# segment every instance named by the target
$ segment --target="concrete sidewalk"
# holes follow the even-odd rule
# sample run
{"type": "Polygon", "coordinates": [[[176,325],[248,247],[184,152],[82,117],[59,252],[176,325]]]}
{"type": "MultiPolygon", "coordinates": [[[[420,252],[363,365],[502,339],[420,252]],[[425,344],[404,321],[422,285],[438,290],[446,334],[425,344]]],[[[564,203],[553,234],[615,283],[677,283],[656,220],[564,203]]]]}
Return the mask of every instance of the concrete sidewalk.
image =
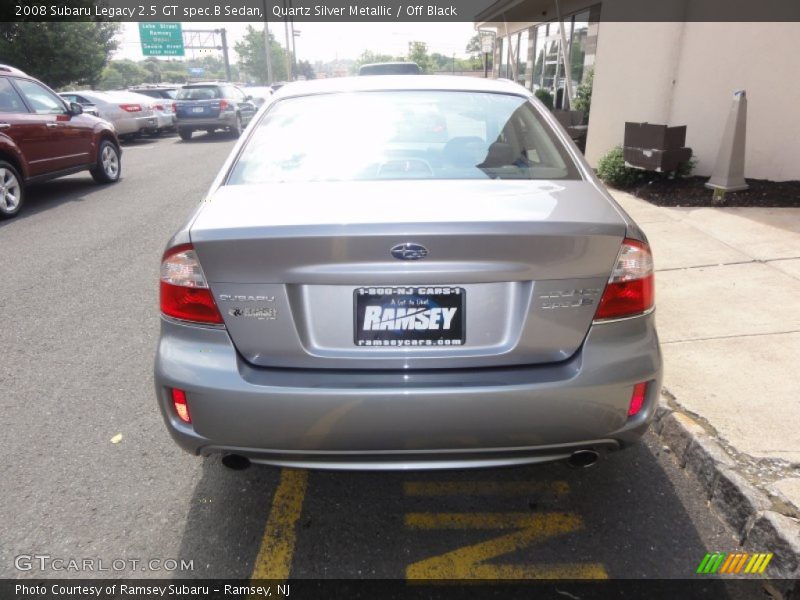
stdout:
{"type": "Polygon", "coordinates": [[[705,434],[718,441],[741,474],[767,497],[772,508],[791,518],[800,517],[800,209],[752,208],[661,208],[622,192],[611,190],[616,199],[643,228],[652,246],[656,270],[657,323],[665,359],[664,393],[672,407],[698,424],[705,434]]]}

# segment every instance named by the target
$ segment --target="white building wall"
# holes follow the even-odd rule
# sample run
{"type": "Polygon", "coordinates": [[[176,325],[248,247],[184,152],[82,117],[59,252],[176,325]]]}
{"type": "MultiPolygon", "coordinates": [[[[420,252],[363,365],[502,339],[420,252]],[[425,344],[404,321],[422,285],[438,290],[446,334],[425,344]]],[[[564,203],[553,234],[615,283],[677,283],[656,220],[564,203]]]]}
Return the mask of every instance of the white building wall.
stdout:
{"type": "MultiPolygon", "coordinates": [[[[734,90],[746,89],[748,98],[747,141],[745,176],[752,178],[777,180],[800,179],[800,23],[619,22],[605,20],[600,24],[590,125],[586,153],[591,165],[596,166],[600,157],[612,147],[623,142],[624,121],[645,121],[687,126],[687,145],[691,146],[698,160],[695,173],[709,176],[713,167],[734,90]]],[[[623,5],[626,0],[606,0],[603,19],[608,19],[606,9],[623,5]]]]}

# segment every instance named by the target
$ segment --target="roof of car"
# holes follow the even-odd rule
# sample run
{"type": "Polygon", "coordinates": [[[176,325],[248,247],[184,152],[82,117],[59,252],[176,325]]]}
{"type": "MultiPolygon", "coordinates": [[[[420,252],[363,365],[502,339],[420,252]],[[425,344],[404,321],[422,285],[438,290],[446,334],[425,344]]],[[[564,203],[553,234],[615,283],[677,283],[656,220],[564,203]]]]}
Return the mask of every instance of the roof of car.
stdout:
{"type": "Polygon", "coordinates": [[[0,74],[8,74],[18,76],[31,77],[24,72],[12,66],[4,64],[0,64],[0,74]]]}
{"type": "Polygon", "coordinates": [[[352,77],[319,79],[293,82],[282,86],[275,94],[275,98],[327,93],[366,91],[429,90],[475,91],[512,94],[531,97],[531,92],[510,80],[498,80],[479,77],[422,75],[376,75],[368,77],[352,77]]]}

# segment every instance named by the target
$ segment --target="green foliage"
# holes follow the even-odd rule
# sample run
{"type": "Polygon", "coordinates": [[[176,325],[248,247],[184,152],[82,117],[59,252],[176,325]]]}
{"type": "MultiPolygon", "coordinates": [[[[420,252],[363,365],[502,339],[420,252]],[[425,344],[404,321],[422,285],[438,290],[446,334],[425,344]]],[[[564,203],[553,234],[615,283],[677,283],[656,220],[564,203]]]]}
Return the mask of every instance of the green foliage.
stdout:
{"type": "MultiPolygon", "coordinates": [[[[239,66],[248,81],[253,81],[259,84],[267,84],[267,65],[263,32],[261,29],[256,29],[249,25],[244,38],[235,44],[234,48],[239,57],[239,66]]],[[[279,43],[275,40],[274,35],[269,33],[270,54],[273,76],[273,81],[284,81],[288,79],[286,65],[286,53],[279,43]]]]}
{"type": "Polygon", "coordinates": [[[364,50],[361,54],[355,61],[352,66],[351,72],[356,75],[360,67],[365,64],[381,63],[386,62],[391,62],[400,60],[399,58],[395,58],[390,55],[376,53],[369,50],[364,50]]]}
{"type": "Polygon", "coordinates": [[[688,161],[684,163],[680,163],[674,175],[679,178],[690,177],[697,163],[697,158],[693,153],[688,161]]]}
{"type": "Polygon", "coordinates": [[[147,78],[149,71],[139,64],[130,60],[117,60],[110,63],[103,71],[100,81],[97,87],[101,90],[119,89],[141,84],[147,78]]]}
{"type": "Polygon", "coordinates": [[[297,62],[296,68],[296,72],[298,76],[303,76],[307,80],[311,80],[316,78],[316,75],[314,69],[310,63],[306,60],[302,60],[297,62]]]}
{"type": "Polygon", "coordinates": [[[645,176],[643,171],[626,166],[624,161],[623,150],[621,146],[616,146],[600,159],[597,169],[597,174],[600,179],[607,184],[619,188],[626,188],[631,187],[645,176]]]}
{"type": "Polygon", "coordinates": [[[585,122],[588,123],[591,105],[594,71],[593,69],[590,69],[586,72],[583,80],[576,90],[576,96],[573,103],[575,110],[579,110],[583,112],[585,122]]]}
{"type": "Polygon", "coordinates": [[[110,55],[118,46],[114,38],[119,30],[119,24],[107,22],[74,22],[66,21],[44,22],[16,22],[0,22],[0,56],[3,62],[19,68],[56,89],[69,85],[95,85],[99,80],[110,55]]]}
{"type": "Polygon", "coordinates": [[[408,61],[415,62],[420,68],[423,74],[430,74],[434,69],[434,65],[427,51],[427,45],[423,42],[413,41],[409,43],[409,50],[407,58],[408,61]]]}
{"type": "Polygon", "coordinates": [[[548,109],[553,110],[554,103],[554,99],[552,94],[549,90],[542,88],[535,90],[534,94],[548,109]]]}

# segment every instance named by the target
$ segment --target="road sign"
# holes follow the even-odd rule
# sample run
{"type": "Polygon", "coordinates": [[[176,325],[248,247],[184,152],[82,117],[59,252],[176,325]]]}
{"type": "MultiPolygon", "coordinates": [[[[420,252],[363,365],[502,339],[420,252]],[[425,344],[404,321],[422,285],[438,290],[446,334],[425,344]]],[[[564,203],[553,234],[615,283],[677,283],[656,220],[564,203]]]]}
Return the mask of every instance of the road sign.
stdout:
{"type": "Polygon", "coordinates": [[[139,22],[139,29],[142,52],[144,56],[184,56],[185,53],[184,48],[182,31],[180,23],[154,22],[139,22]]]}

